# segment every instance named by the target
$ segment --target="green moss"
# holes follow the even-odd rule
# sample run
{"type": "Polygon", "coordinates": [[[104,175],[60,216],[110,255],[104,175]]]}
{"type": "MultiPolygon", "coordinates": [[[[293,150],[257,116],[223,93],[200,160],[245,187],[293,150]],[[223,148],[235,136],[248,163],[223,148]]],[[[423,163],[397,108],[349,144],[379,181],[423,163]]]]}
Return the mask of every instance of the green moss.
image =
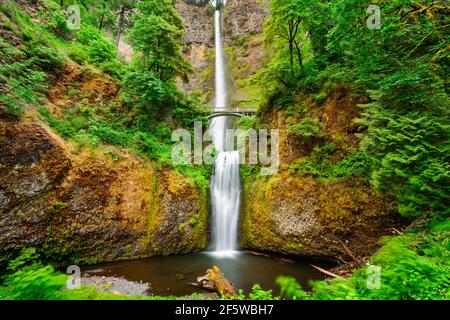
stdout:
{"type": "Polygon", "coordinates": [[[241,238],[241,244],[244,246],[249,246],[257,248],[272,248],[277,245],[281,245],[283,241],[276,233],[272,231],[272,223],[270,215],[269,207],[267,204],[267,197],[270,191],[271,180],[277,178],[268,178],[256,179],[253,177],[243,178],[243,187],[244,193],[243,206],[241,216],[241,227],[242,231],[241,238]]]}
{"type": "Polygon", "coordinates": [[[178,225],[178,229],[180,232],[184,232],[186,228],[186,224],[185,223],[181,223],[178,225]]]}
{"type": "Polygon", "coordinates": [[[50,212],[54,214],[58,212],[62,209],[64,209],[67,205],[67,204],[59,200],[56,200],[48,209],[50,212]]]}
{"type": "Polygon", "coordinates": [[[199,196],[199,211],[194,217],[189,220],[189,224],[191,227],[191,232],[193,239],[194,246],[198,249],[205,249],[208,244],[208,235],[207,230],[209,214],[209,188],[198,188],[199,196]]]}
{"type": "Polygon", "coordinates": [[[193,227],[197,225],[198,223],[197,216],[190,218],[188,222],[191,227],[193,227]]]}
{"type": "MultiPolygon", "coordinates": [[[[199,197],[194,201],[198,201],[198,211],[186,221],[179,224],[177,228],[178,232],[183,233],[182,242],[172,243],[165,243],[163,247],[158,245],[160,239],[155,239],[155,235],[158,229],[158,225],[161,221],[160,212],[161,208],[159,204],[161,203],[160,199],[163,193],[158,182],[157,176],[155,174],[152,190],[152,205],[149,211],[148,226],[148,235],[145,244],[151,246],[153,254],[158,254],[167,255],[181,252],[181,247],[184,252],[191,252],[200,250],[206,248],[208,243],[207,230],[207,225],[209,212],[208,199],[208,192],[209,188],[199,186],[190,179],[179,175],[176,177],[181,178],[187,185],[183,188],[189,188],[192,193],[194,198],[199,197]]],[[[174,181],[165,181],[169,185],[175,183],[174,181]]],[[[180,186],[183,182],[177,182],[176,185],[180,186]]]]}

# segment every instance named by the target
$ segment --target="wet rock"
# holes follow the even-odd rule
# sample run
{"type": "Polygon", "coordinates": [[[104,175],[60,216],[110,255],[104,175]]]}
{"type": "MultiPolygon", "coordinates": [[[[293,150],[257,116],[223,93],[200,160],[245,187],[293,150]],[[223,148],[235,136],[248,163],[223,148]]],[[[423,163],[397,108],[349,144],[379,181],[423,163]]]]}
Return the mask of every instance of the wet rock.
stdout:
{"type": "Polygon", "coordinates": [[[44,129],[38,123],[20,123],[16,124],[0,122],[0,241],[3,249],[13,248],[24,245],[35,245],[45,237],[45,231],[50,219],[50,213],[46,211],[43,199],[63,178],[71,166],[70,161],[60,144],[44,129]]]}
{"type": "Polygon", "coordinates": [[[200,242],[205,249],[208,241],[206,225],[208,210],[206,200],[207,194],[206,189],[200,192],[193,192],[192,185],[180,174],[166,168],[160,174],[158,178],[157,187],[160,192],[158,199],[159,206],[158,215],[155,219],[158,223],[153,225],[152,238],[150,245],[157,249],[158,253],[165,255],[174,252],[190,252],[195,251],[200,242]],[[207,213],[204,215],[198,215],[198,211],[207,213]]]}
{"type": "Polygon", "coordinates": [[[123,278],[99,276],[93,276],[88,274],[82,275],[81,282],[82,286],[88,286],[93,285],[100,291],[108,293],[112,293],[124,295],[143,296],[148,296],[148,291],[152,286],[148,283],[136,282],[127,280],[123,278]]]}

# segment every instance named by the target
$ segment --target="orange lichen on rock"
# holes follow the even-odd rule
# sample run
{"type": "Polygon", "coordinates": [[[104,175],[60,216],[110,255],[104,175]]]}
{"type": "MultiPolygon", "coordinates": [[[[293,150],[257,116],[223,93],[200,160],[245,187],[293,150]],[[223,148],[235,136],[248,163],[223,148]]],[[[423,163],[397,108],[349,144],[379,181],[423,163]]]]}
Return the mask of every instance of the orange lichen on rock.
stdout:
{"type": "Polygon", "coordinates": [[[71,108],[78,102],[83,101],[101,106],[117,98],[118,90],[117,84],[107,75],[86,67],[84,67],[71,63],[67,63],[64,68],[61,74],[55,79],[54,84],[47,93],[48,99],[46,104],[52,111],[56,115],[60,115],[62,110],[66,108],[71,108]]]}
{"type": "Polygon", "coordinates": [[[93,150],[82,150],[76,153],[70,152],[70,143],[63,141],[38,122],[29,121],[17,124],[0,122],[0,257],[6,257],[8,251],[30,246],[43,249],[47,257],[79,263],[88,263],[149,256],[157,254],[165,254],[195,251],[205,248],[207,244],[207,223],[208,209],[206,192],[172,169],[168,168],[158,171],[151,162],[142,159],[127,151],[118,149],[113,151],[120,154],[120,160],[115,160],[101,152],[103,147],[93,150]],[[179,224],[185,224],[186,228],[179,228],[179,224]]]}

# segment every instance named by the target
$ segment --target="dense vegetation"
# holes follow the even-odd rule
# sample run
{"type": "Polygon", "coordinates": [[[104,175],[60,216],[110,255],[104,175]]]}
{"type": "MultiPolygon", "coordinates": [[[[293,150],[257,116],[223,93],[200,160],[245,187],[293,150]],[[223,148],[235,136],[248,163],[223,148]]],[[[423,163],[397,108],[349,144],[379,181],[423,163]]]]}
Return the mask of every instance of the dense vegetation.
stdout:
{"type": "Polygon", "coordinates": [[[253,80],[268,87],[263,114],[275,108],[295,115],[299,119],[288,128],[290,135],[306,143],[312,137],[319,138],[323,136],[323,126],[318,118],[311,117],[308,107],[297,103],[297,96],[308,97],[320,104],[332,90],[352,86],[355,96],[366,96],[369,102],[360,105],[361,111],[358,123],[362,139],[359,150],[347,150],[347,155],[340,161],[333,163],[325,158],[336,150],[332,140],[317,139],[308,160],[291,165],[292,169],[321,178],[350,177],[355,174],[370,177],[370,183],[386,197],[396,201],[400,214],[414,223],[405,234],[385,240],[382,249],[369,262],[381,268],[382,289],[369,291],[366,284],[366,267],[357,270],[350,279],[314,283],[312,293],[304,292],[293,279],[279,278],[284,297],[302,299],[449,299],[449,253],[450,248],[448,214],[450,185],[449,142],[449,48],[450,8],[447,1],[417,0],[373,1],[381,10],[381,26],[369,29],[373,12],[368,10],[367,3],[361,0],[316,1],[310,0],[274,0],[270,2],[271,15],[265,26],[268,60],[265,66],[253,80]]]}
{"type": "MultiPolygon", "coordinates": [[[[187,80],[187,74],[193,70],[182,55],[181,47],[184,30],[181,18],[171,1],[147,1],[138,3],[134,1],[65,1],[62,8],[59,1],[42,1],[42,6],[36,6],[34,21],[13,0],[0,3],[2,15],[2,27],[8,35],[0,38],[0,49],[3,62],[0,66],[0,83],[5,89],[0,92],[0,113],[7,117],[19,118],[29,107],[38,106],[39,115],[65,137],[73,139],[79,146],[97,147],[101,143],[132,148],[140,154],[156,161],[161,165],[171,165],[171,130],[178,127],[193,128],[193,120],[204,120],[204,108],[196,97],[191,97],[180,91],[175,83],[180,78],[187,80]],[[118,99],[110,100],[107,106],[100,106],[81,99],[73,109],[64,109],[62,116],[56,116],[43,105],[45,91],[70,60],[88,68],[95,68],[110,75],[121,89],[118,99]],[[124,38],[132,42],[135,58],[130,65],[118,58],[116,42],[124,38]],[[63,9],[70,5],[75,5],[81,9],[82,20],[79,29],[69,29],[63,9]],[[127,22],[121,25],[122,14],[127,22]],[[146,30],[149,25],[153,30],[146,30]],[[10,36],[12,41],[5,41],[10,36]]],[[[176,168],[191,177],[202,186],[207,186],[210,168],[188,167],[184,166],[176,168]]],[[[68,94],[76,96],[78,92],[74,89],[68,94]]]]}
{"type": "MultiPolygon", "coordinates": [[[[267,105],[282,108],[291,108],[298,92],[310,95],[319,100],[340,84],[350,84],[357,90],[355,94],[371,96],[370,102],[362,105],[362,115],[358,122],[364,135],[360,149],[371,159],[371,181],[376,188],[388,195],[395,195],[400,213],[411,218],[423,216],[444,218],[448,213],[449,175],[449,88],[448,84],[449,68],[449,54],[447,41],[449,34],[449,7],[447,1],[373,1],[382,9],[380,29],[369,29],[366,22],[370,18],[365,1],[355,0],[321,1],[295,0],[276,0],[270,2],[271,16],[266,24],[266,39],[270,46],[270,61],[258,76],[258,81],[270,84],[267,105]]],[[[320,122],[305,115],[298,124],[291,125],[290,132],[302,138],[320,135],[320,122]]]]}
{"type": "MultiPolygon", "coordinates": [[[[366,288],[367,266],[356,270],[350,278],[314,283],[310,292],[304,291],[294,279],[280,276],[281,298],[294,299],[450,299],[450,225],[448,220],[450,187],[449,140],[449,51],[450,8],[446,0],[374,0],[371,4],[381,7],[381,27],[368,29],[367,2],[362,0],[270,0],[270,18],[265,26],[267,64],[251,80],[264,85],[265,99],[261,112],[266,113],[274,109],[286,111],[293,117],[288,129],[290,137],[311,148],[309,157],[289,166],[297,174],[314,176],[320,179],[346,179],[356,175],[370,177],[369,182],[386,197],[396,202],[400,214],[413,224],[404,234],[383,240],[383,248],[368,262],[381,268],[382,287],[376,291],[366,288]],[[336,151],[336,142],[324,139],[323,125],[297,97],[307,97],[320,104],[332,91],[344,86],[353,88],[355,96],[365,96],[368,102],[362,104],[358,122],[361,141],[358,150],[345,149],[336,162],[328,160],[336,151]]],[[[187,80],[192,68],[182,54],[183,23],[171,0],[121,1],[62,1],[42,0],[43,6],[35,6],[33,19],[13,1],[1,1],[0,74],[0,117],[16,122],[29,110],[36,108],[40,117],[65,138],[70,138],[81,146],[96,147],[102,143],[129,148],[161,165],[170,165],[170,130],[177,127],[193,128],[192,122],[203,118],[201,102],[177,89],[177,81],[187,80]],[[69,61],[108,75],[121,87],[119,98],[104,106],[92,105],[87,100],[56,115],[43,105],[45,92],[69,61]],[[75,3],[81,8],[83,22],[79,30],[69,30],[62,8],[75,3]],[[117,46],[121,39],[128,39],[136,53],[130,65],[118,57],[117,46]]],[[[31,248],[11,262],[0,288],[0,299],[108,299],[121,297],[101,293],[93,288],[65,290],[66,277],[40,261],[31,248]]],[[[202,187],[207,187],[210,168],[188,167],[176,168],[195,179],[202,187]]],[[[247,298],[242,292],[239,298],[260,299],[278,298],[256,286],[247,298]]]]}

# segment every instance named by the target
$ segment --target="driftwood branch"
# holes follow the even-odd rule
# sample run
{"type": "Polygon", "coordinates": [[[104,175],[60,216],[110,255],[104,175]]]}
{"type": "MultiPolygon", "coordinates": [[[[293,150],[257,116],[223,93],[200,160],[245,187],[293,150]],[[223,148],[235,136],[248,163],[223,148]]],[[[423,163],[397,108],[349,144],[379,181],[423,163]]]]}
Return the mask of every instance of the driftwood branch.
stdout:
{"type": "Polygon", "coordinates": [[[344,280],[346,279],[336,274],[321,268],[315,265],[311,264],[309,265],[318,271],[326,275],[330,276],[334,278],[338,278],[344,280]]]}
{"type": "Polygon", "coordinates": [[[347,253],[353,260],[357,265],[357,266],[361,267],[362,265],[361,261],[355,257],[355,256],[351,251],[345,244],[343,241],[336,236],[332,235],[335,239],[339,241],[342,246],[347,253]]]}

